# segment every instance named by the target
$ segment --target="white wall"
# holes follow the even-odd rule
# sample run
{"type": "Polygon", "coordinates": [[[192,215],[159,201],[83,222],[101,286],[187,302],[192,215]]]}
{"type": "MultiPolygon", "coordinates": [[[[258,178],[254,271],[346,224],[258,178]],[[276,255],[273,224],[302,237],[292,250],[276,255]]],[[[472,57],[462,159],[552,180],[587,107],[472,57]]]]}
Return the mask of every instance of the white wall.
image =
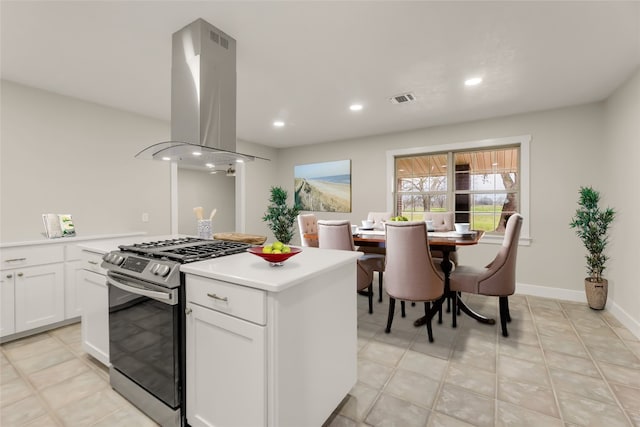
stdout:
{"type": "Polygon", "coordinates": [[[145,231],[151,234],[165,234],[169,232],[169,198],[170,172],[168,164],[134,159],[136,152],[149,145],[169,139],[169,123],[54,94],[3,80],[1,84],[0,183],[1,202],[0,213],[0,241],[5,242],[41,239],[44,231],[41,218],[41,213],[68,213],[73,215],[77,233],[83,235],[145,231]],[[145,212],[149,214],[149,223],[143,223],[141,216],[145,212]]]}
{"type": "Polygon", "coordinates": [[[609,292],[614,305],[608,304],[619,319],[630,318],[634,325],[626,324],[640,337],[640,283],[637,270],[640,260],[638,245],[640,241],[640,229],[638,222],[640,207],[640,179],[638,172],[640,157],[640,68],[631,78],[614,93],[605,103],[605,126],[603,150],[601,157],[606,176],[602,186],[603,202],[617,210],[617,216],[613,225],[609,250],[610,261],[604,273],[609,281],[609,292]]]}
{"type": "Polygon", "coordinates": [[[244,187],[243,192],[247,195],[242,202],[246,205],[244,213],[245,217],[242,230],[247,233],[268,236],[272,242],[273,236],[266,224],[261,220],[266,210],[270,194],[270,187],[278,184],[281,175],[287,175],[277,167],[277,162],[278,150],[273,148],[245,141],[238,140],[237,145],[237,151],[241,153],[245,153],[261,157],[268,160],[257,159],[253,162],[248,163],[244,165],[245,174],[244,187]]]}

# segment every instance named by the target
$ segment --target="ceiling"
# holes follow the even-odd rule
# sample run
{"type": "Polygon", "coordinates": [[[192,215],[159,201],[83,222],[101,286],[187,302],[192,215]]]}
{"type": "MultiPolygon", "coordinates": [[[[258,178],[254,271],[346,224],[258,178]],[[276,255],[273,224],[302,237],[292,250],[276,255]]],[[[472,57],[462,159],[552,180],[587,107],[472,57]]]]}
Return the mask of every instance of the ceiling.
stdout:
{"type": "Polygon", "coordinates": [[[237,137],[278,148],[388,133],[604,100],[640,66],[640,2],[567,2],[287,1],[198,1],[1,1],[1,78],[156,118],[170,120],[171,34],[200,17],[237,39],[237,137]],[[408,92],[415,94],[416,102],[394,105],[388,98],[408,92]],[[476,87],[464,87],[465,78],[480,76],[484,81],[476,87]],[[354,113],[347,107],[357,101],[364,109],[354,113]],[[277,118],[287,123],[281,129],[271,126],[277,118]]]}

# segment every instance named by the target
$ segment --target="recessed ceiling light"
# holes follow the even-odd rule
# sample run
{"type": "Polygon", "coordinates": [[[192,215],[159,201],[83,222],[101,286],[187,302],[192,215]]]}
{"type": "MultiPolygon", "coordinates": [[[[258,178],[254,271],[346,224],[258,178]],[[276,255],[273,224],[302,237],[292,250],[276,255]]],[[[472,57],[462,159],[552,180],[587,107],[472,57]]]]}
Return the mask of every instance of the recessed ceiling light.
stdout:
{"type": "Polygon", "coordinates": [[[244,163],[244,160],[242,159],[236,159],[236,163],[244,163]]]}
{"type": "Polygon", "coordinates": [[[349,107],[351,111],[359,111],[363,109],[363,105],[361,104],[353,104],[349,107]]]}
{"type": "Polygon", "coordinates": [[[206,163],[205,166],[209,168],[214,168],[215,166],[214,164],[210,163],[206,163]]]}
{"type": "Polygon", "coordinates": [[[474,86],[479,84],[482,82],[482,78],[478,77],[473,77],[475,78],[470,78],[466,80],[465,81],[465,85],[468,86],[474,86]]]}
{"type": "Polygon", "coordinates": [[[274,121],[273,124],[274,127],[282,127],[286,124],[282,121],[274,121]]]}
{"type": "Polygon", "coordinates": [[[202,152],[196,151],[195,151],[191,153],[195,156],[201,156],[202,154],[202,152]]]}
{"type": "Polygon", "coordinates": [[[169,157],[162,157],[162,160],[166,161],[170,161],[172,159],[169,157]]]}

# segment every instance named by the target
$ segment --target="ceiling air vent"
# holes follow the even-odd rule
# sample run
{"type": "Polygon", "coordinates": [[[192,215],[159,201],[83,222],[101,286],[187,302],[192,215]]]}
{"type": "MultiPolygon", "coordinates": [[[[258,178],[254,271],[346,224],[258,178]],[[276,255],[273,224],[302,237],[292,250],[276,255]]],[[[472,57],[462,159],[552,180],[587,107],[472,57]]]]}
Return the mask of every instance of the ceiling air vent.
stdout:
{"type": "Polygon", "coordinates": [[[399,104],[416,101],[415,100],[415,95],[412,93],[406,93],[398,95],[397,95],[390,98],[390,101],[394,104],[399,104]]]}

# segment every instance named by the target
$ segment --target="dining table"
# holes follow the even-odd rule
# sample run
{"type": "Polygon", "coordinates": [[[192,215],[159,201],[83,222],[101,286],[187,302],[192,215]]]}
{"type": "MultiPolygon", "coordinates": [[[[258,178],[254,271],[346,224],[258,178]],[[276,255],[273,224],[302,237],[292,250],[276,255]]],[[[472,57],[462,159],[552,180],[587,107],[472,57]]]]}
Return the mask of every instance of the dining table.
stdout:
{"type": "MultiPolygon", "coordinates": [[[[456,298],[457,314],[464,313],[481,323],[490,324],[495,324],[495,319],[487,317],[475,311],[465,304],[459,293],[450,290],[450,275],[453,268],[453,264],[450,259],[450,254],[456,251],[458,247],[472,246],[478,244],[484,235],[484,230],[473,230],[467,233],[458,233],[454,231],[427,231],[429,249],[441,251],[442,255],[441,268],[444,274],[445,290],[443,296],[449,302],[452,298],[456,298]]],[[[365,253],[369,252],[384,253],[386,242],[384,230],[376,229],[364,230],[358,227],[353,234],[354,245],[358,246],[358,250],[365,253]]],[[[413,322],[416,327],[424,325],[426,319],[422,317],[413,322]]],[[[305,238],[318,238],[317,234],[304,234],[305,238]]],[[[457,327],[456,314],[452,318],[452,327],[457,327]]],[[[438,324],[443,322],[440,310],[438,324]]],[[[450,304],[447,304],[447,311],[450,312],[450,304]]]]}

